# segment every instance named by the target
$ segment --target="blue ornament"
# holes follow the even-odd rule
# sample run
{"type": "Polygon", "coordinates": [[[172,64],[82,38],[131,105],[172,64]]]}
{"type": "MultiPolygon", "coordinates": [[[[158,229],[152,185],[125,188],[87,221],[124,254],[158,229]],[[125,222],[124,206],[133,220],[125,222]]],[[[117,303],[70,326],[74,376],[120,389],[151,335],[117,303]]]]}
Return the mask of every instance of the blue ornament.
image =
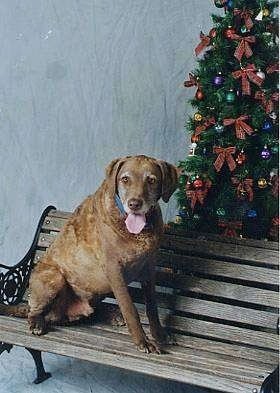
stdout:
{"type": "Polygon", "coordinates": [[[262,128],[263,131],[268,132],[266,131],[271,131],[272,127],[272,125],[270,121],[266,120],[263,125],[262,128]]]}
{"type": "Polygon", "coordinates": [[[228,0],[226,4],[226,7],[229,8],[233,8],[233,0],[228,0]]]}
{"type": "Polygon", "coordinates": [[[257,211],[252,209],[250,209],[247,213],[247,217],[252,218],[256,218],[257,216],[257,211]]]}
{"type": "Polygon", "coordinates": [[[180,209],[178,213],[179,215],[182,219],[187,218],[187,215],[185,211],[181,210],[180,209]]]}

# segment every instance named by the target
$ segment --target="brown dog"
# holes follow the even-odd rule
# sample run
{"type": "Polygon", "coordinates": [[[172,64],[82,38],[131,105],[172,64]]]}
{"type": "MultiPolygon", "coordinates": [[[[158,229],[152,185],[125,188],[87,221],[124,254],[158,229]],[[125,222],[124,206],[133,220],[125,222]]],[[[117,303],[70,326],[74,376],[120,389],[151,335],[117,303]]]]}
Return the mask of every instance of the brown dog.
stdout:
{"type": "Polygon", "coordinates": [[[43,258],[33,270],[30,280],[30,291],[28,320],[33,334],[40,335],[46,333],[46,323],[51,322],[71,321],[94,313],[95,307],[106,294],[113,292],[134,342],[139,350],[159,353],[159,347],[147,338],[140,323],[138,313],[129,294],[127,284],[136,279],[140,279],[145,296],[147,316],[149,320],[151,333],[156,342],[160,343],[166,341],[167,336],[160,323],[155,300],[154,275],[155,271],[155,255],[163,228],[161,213],[158,201],[161,197],[166,203],[177,187],[177,170],[171,164],[141,155],[139,156],[122,158],[112,161],[106,170],[106,178],[96,193],[88,197],[76,210],[43,258]]]}

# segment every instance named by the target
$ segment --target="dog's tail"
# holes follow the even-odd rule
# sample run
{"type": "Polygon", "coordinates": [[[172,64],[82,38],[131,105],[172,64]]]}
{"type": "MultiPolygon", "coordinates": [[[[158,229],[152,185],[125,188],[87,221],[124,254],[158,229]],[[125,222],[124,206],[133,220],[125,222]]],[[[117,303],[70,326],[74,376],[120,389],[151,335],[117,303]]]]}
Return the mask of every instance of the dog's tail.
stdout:
{"type": "Polygon", "coordinates": [[[27,303],[21,303],[17,305],[10,305],[0,304],[0,315],[13,316],[21,318],[27,318],[29,310],[29,307],[27,303]]]}

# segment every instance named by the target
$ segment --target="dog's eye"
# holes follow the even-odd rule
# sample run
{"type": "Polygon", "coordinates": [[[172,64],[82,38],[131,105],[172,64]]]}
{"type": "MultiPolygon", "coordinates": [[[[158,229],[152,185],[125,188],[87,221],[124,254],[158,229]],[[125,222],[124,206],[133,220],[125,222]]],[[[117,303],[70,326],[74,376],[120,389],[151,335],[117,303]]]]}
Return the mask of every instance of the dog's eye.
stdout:
{"type": "Polygon", "coordinates": [[[121,178],[121,180],[123,183],[127,183],[129,179],[128,176],[125,176],[121,178]]]}
{"type": "Polygon", "coordinates": [[[148,183],[150,184],[154,184],[156,182],[156,178],[154,177],[148,177],[148,183]]]}

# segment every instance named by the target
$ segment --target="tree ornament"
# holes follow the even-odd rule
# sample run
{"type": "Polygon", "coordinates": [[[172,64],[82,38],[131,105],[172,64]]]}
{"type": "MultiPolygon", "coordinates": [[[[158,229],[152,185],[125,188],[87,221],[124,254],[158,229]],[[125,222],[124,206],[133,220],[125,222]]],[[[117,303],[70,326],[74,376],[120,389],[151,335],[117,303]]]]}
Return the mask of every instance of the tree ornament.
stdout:
{"type": "Polygon", "coordinates": [[[189,156],[194,156],[195,154],[195,150],[197,146],[197,143],[191,143],[190,147],[189,156]]]}
{"type": "Polygon", "coordinates": [[[272,120],[274,124],[277,119],[277,114],[275,112],[271,112],[269,115],[269,116],[272,120]]]}
{"type": "Polygon", "coordinates": [[[204,147],[202,153],[203,156],[206,156],[207,155],[207,151],[206,147],[204,147]]]}
{"type": "Polygon", "coordinates": [[[185,185],[187,177],[186,175],[181,175],[179,178],[179,184],[181,185],[185,185]]]}
{"type": "Polygon", "coordinates": [[[252,218],[256,218],[257,216],[257,211],[253,209],[249,209],[251,210],[248,210],[247,215],[247,217],[252,218]]]}
{"type": "Polygon", "coordinates": [[[215,131],[219,134],[223,133],[224,130],[224,126],[222,124],[218,123],[214,126],[215,131]]]}
{"type": "Polygon", "coordinates": [[[264,147],[260,154],[262,159],[266,160],[270,158],[271,154],[267,147],[267,145],[264,145],[264,147]]]}
{"type": "Polygon", "coordinates": [[[178,215],[179,213],[179,216],[183,219],[187,218],[187,215],[185,211],[183,210],[179,210],[178,215]]]}
{"type": "Polygon", "coordinates": [[[218,208],[216,212],[217,216],[221,217],[225,216],[226,212],[225,213],[225,209],[220,207],[221,208],[218,208]]]}
{"type": "Polygon", "coordinates": [[[223,82],[224,84],[224,79],[221,72],[219,72],[218,75],[214,76],[212,82],[214,86],[218,87],[222,86],[223,82]]]}
{"type": "Polygon", "coordinates": [[[196,189],[204,187],[202,186],[204,185],[202,180],[201,180],[198,176],[193,183],[193,185],[196,189]]]}
{"type": "Polygon", "coordinates": [[[246,26],[247,25],[243,25],[240,29],[241,33],[244,34],[248,32],[249,32],[249,31],[246,26]]]}
{"type": "Polygon", "coordinates": [[[274,154],[278,154],[279,150],[279,145],[277,144],[271,147],[271,153],[274,154]]]}
{"type": "Polygon", "coordinates": [[[195,174],[191,174],[193,175],[190,175],[189,179],[191,183],[193,183],[197,177],[195,174]]]}
{"type": "Polygon", "coordinates": [[[267,132],[271,131],[273,127],[271,122],[268,120],[266,120],[263,125],[262,127],[262,131],[267,132]]]}
{"type": "Polygon", "coordinates": [[[242,165],[246,160],[247,158],[246,154],[245,154],[243,149],[242,148],[241,152],[239,152],[237,156],[236,161],[238,165],[242,165]]]}
{"type": "Polygon", "coordinates": [[[235,29],[231,26],[227,26],[229,27],[224,31],[224,36],[229,39],[230,39],[232,35],[236,33],[235,29]]]}
{"type": "Polygon", "coordinates": [[[263,11],[263,17],[268,17],[270,14],[270,12],[268,8],[265,8],[261,11],[263,11]]]}
{"type": "Polygon", "coordinates": [[[212,28],[209,32],[210,39],[211,38],[215,38],[217,34],[217,32],[215,28],[212,28]]]}
{"type": "Polygon", "coordinates": [[[262,21],[263,17],[263,10],[262,8],[255,18],[255,20],[260,21],[262,21]]]}
{"type": "Polygon", "coordinates": [[[176,224],[180,224],[182,221],[182,217],[181,219],[180,215],[176,215],[174,221],[176,224]]]}
{"type": "Polygon", "coordinates": [[[258,181],[258,187],[262,189],[267,187],[268,183],[267,185],[267,180],[264,178],[259,178],[258,181]]]}
{"type": "Polygon", "coordinates": [[[194,114],[194,120],[198,122],[200,122],[202,120],[203,116],[199,113],[198,112],[194,114]]]}
{"type": "Polygon", "coordinates": [[[214,3],[217,8],[223,8],[226,4],[226,0],[214,0],[214,3]]]}
{"type": "Polygon", "coordinates": [[[201,101],[202,100],[204,99],[204,95],[201,89],[198,89],[196,92],[195,97],[196,99],[201,101]]]}
{"type": "Polygon", "coordinates": [[[232,9],[234,5],[233,2],[233,0],[227,0],[226,5],[226,6],[228,9],[232,9]]]}
{"type": "Polygon", "coordinates": [[[200,140],[200,136],[195,134],[194,133],[191,137],[191,142],[194,143],[198,142],[200,140]]]}
{"type": "Polygon", "coordinates": [[[233,89],[230,89],[226,94],[226,102],[231,103],[233,103],[234,102],[236,97],[233,89]]]}
{"type": "Polygon", "coordinates": [[[261,70],[260,68],[256,74],[257,76],[264,80],[265,78],[266,77],[264,72],[262,71],[261,70]]]}

